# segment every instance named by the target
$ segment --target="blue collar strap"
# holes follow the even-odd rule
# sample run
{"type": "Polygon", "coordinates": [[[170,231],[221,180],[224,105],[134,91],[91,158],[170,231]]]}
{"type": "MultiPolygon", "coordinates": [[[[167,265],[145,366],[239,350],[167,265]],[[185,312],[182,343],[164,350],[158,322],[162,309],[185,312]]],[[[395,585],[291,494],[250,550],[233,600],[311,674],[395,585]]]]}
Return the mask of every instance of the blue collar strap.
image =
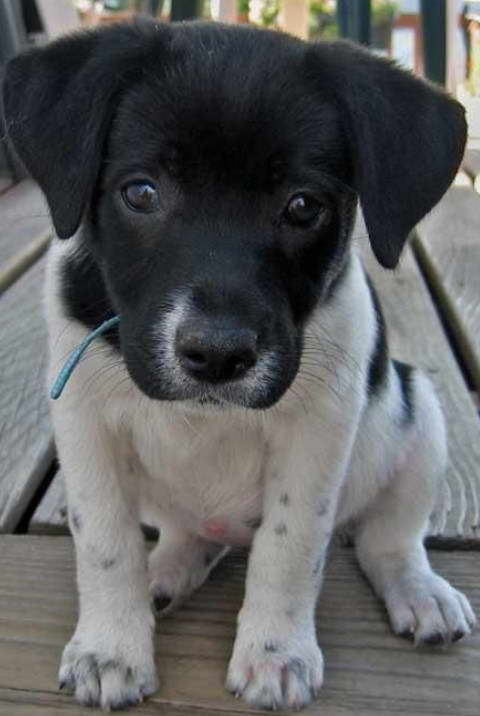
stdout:
{"type": "Polygon", "coordinates": [[[51,399],[55,400],[60,397],[66,384],[79,361],[85,351],[96,338],[118,324],[120,320],[118,315],[104,322],[92,332],[70,353],[53,386],[50,393],[51,399]]]}

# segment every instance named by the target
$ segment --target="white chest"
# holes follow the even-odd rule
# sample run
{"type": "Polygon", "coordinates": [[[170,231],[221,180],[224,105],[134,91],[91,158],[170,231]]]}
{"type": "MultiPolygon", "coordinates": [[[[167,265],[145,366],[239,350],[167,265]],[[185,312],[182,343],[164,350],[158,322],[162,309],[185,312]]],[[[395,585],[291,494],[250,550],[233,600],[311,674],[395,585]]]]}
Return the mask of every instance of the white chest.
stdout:
{"type": "Polygon", "coordinates": [[[261,516],[264,474],[267,450],[265,438],[259,426],[227,416],[219,415],[196,416],[182,415],[166,416],[164,411],[140,416],[134,419],[132,433],[134,448],[139,460],[140,503],[142,515],[145,521],[155,524],[165,517],[208,539],[229,544],[248,544],[261,516]]]}

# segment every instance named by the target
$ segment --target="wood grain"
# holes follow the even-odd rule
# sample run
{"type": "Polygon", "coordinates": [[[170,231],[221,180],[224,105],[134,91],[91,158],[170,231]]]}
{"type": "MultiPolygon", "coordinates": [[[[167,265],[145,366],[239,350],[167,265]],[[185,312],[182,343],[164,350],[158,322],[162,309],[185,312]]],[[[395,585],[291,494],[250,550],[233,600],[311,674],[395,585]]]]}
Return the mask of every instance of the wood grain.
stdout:
{"type": "Polygon", "coordinates": [[[447,319],[456,338],[463,356],[472,375],[476,388],[480,391],[480,197],[476,192],[463,187],[452,187],[440,203],[417,228],[418,240],[416,244],[419,257],[431,284],[432,290],[447,319]]]}
{"type": "Polygon", "coordinates": [[[49,212],[43,195],[34,181],[30,179],[24,179],[0,196],[0,218],[1,230],[0,253],[0,268],[17,254],[26,248],[29,243],[51,228],[51,222],[49,212]]]}
{"type": "MultiPolygon", "coordinates": [[[[325,686],[317,703],[304,712],[321,716],[447,716],[478,716],[480,637],[479,632],[450,650],[417,650],[390,632],[384,610],[357,569],[351,550],[338,550],[331,557],[318,610],[318,637],[326,659],[325,686]]],[[[87,710],[75,706],[67,696],[58,694],[56,676],[62,647],[74,628],[76,613],[73,552],[70,538],[2,536],[0,543],[0,713],[45,715],[58,712],[85,716],[87,710]]],[[[225,672],[234,639],[236,615],[242,600],[244,577],[244,557],[236,555],[228,559],[201,590],[175,615],[156,624],[156,657],[162,681],[161,690],[148,703],[131,711],[137,714],[163,713],[181,716],[198,713],[259,713],[231,697],[223,688],[225,672]]],[[[478,556],[471,553],[434,553],[431,558],[436,567],[468,595],[476,608],[480,608],[480,578],[478,556]]]]}
{"type": "Polygon", "coordinates": [[[33,494],[50,466],[54,454],[45,385],[46,353],[46,328],[43,320],[41,301],[44,265],[43,260],[33,267],[7,291],[0,298],[0,416],[0,531],[10,531],[14,529],[33,494]]]}
{"type": "Polygon", "coordinates": [[[445,525],[441,514],[437,515],[431,539],[438,546],[449,546],[480,547],[479,503],[480,499],[480,423],[472,400],[468,392],[416,263],[409,247],[404,253],[399,268],[392,272],[383,271],[375,261],[368,248],[364,247],[364,251],[367,267],[379,292],[387,323],[392,354],[399,359],[421,367],[431,379],[437,390],[445,412],[449,437],[449,465],[447,476],[451,497],[451,511],[445,516],[445,525]]]}
{"type": "Polygon", "coordinates": [[[20,250],[0,266],[0,295],[8,288],[34,263],[38,260],[47,249],[51,238],[51,231],[47,230],[30,241],[25,247],[20,250]]]}

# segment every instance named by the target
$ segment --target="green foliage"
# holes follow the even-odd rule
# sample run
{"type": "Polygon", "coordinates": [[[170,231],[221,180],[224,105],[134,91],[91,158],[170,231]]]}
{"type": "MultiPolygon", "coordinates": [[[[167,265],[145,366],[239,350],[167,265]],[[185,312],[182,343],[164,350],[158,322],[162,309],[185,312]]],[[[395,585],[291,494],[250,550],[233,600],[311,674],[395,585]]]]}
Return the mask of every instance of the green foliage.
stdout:
{"type": "Polygon", "coordinates": [[[336,19],[336,3],[332,0],[310,0],[310,17],[309,26],[311,39],[321,37],[331,39],[338,37],[338,25],[336,19]]]}
{"type": "Polygon", "coordinates": [[[391,0],[371,0],[371,18],[372,24],[380,24],[391,23],[395,18],[399,10],[399,3],[391,0]]]}
{"type": "Polygon", "coordinates": [[[261,15],[262,24],[267,27],[274,25],[280,10],[280,0],[265,0],[262,8],[261,15]]]}

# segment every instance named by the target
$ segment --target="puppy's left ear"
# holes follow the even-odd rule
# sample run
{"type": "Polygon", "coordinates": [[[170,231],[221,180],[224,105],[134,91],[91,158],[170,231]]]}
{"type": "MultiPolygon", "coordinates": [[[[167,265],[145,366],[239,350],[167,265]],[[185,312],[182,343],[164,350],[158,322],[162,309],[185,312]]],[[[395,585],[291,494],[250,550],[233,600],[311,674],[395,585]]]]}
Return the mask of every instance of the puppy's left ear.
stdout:
{"type": "Polygon", "coordinates": [[[420,219],[438,202],[453,180],[463,155],[467,129],[463,107],[441,90],[400,69],[393,64],[347,42],[313,44],[307,52],[308,74],[316,84],[319,94],[330,96],[338,106],[344,125],[354,173],[355,188],[359,195],[372,247],[379,262],[386,268],[395,268],[409,233],[420,219]]]}
{"type": "Polygon", "coordinates": [[[161,33],[155,24],[146,22],[133,25],[114,24],[110,27],[63,37],[45,47],[33,49],[11,60],[7,66],[3,88],[5,122],[8,135],[17,153],[28,171],[38,183],[46,196],[57,233],[60,238],[67,238],[75,233],[95,188],[103,159],[105,142],[109,127],[120,100],[121,93],[140,76],[149,62],[149,56],[158,58],[161,46],[159,40],[152,50],[152,36],[156,42],[161,33]]]}

